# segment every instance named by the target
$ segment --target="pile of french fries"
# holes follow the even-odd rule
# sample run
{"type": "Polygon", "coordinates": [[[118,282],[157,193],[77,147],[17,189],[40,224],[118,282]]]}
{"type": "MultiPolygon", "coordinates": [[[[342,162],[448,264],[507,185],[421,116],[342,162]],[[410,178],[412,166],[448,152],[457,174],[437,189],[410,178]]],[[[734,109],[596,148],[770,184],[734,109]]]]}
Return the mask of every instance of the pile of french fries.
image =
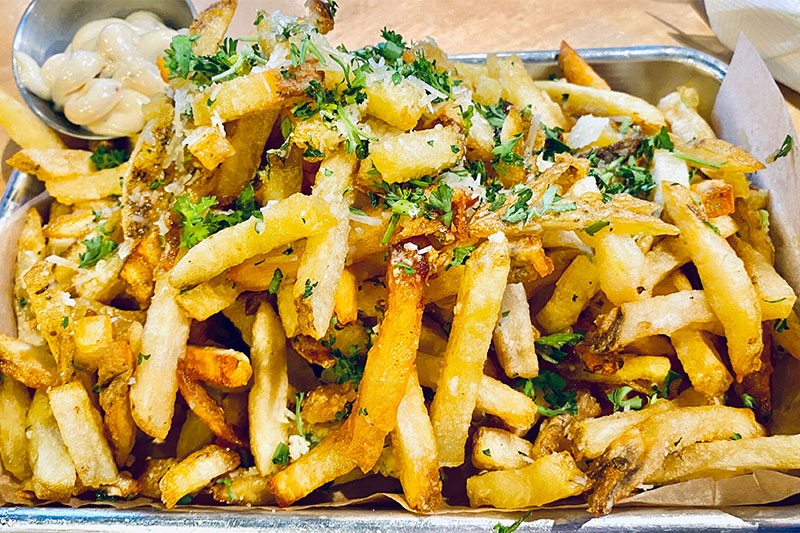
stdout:
{"type": "Polygon", "coordinates": [[[773,268],[766,192],[749,185],[747,175],[765,166],[745,151],[719,139],[698,112],[697,92],[681,86],[654,105],[613,89],[563,42],[559,59],[563,78],[533,81],[518,57],[489,57],[486,64],[455,63],[430,42],[411,44],[386,29],[381,44],[351,52],[328,44],[336,3],[313,1],[303,19],[259,13],[248,50],[224,38],[237,2],[224,0],[200,15],[187,36],[180,36],[160,65],[171,87],[140,135],[101,149],[128,151],[115,167],[96,164],[98,145],[72,151],[13,98],[0,98],[0,121],[22,148],[8,163],[44,181],[53,203],[27,212],[18,245],[12,295],[18,337],[0,336],[0,458],[30,502],[63,501],[80,495],[102,499],[159,498],[166,507],[213,500],[229,504],[288,506],[319,490],[342,490],[349,482],[369,487],[373,475],[398,478],[409,509],[433,513],[443,502],[443,487],[464,482],[470,505],[522,510],[582,495],[597,515],[640,488],[702,477],[722,478],[763,469],[800,469],[800,435],[766,435],[771,406],[770,373],[779,357],[800,357],[800,329],[793,290],[773,268]],[[219,61],[231,61],[231,70],[200,82],[219,61]]]}

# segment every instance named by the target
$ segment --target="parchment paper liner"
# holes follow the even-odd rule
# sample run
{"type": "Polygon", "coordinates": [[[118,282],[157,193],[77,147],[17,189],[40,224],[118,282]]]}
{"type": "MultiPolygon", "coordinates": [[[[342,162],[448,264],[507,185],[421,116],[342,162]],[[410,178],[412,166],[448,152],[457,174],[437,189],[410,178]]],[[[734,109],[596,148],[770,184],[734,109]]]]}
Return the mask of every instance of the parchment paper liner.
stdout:
{"type": "MultiPolygon", "coordinates": [[[[721,138],[742,146],[763,162],[779,147],[787,134],[796,135],[783,98],[765,65],[750,42],[741,35],[726,77],[721,86],[713,111],[713,123],[715,130],[721,138]]],[[[780,472],[762,470],[751,473],[720,480],[705,478],[669,485],[638,493],[620,502],[616,506],[652,506],[721,507],[768,504],[781,501],[800,493],[800,477],[780,472]]],[[[753,178],[753,183],[773,191],[770,209],[772,222],[771,235],[776,245],[776,267],[799,294],[800,290],[800,185],[799,175],[800,150],[796,142],[790,156],[768,165],[753,178]]],[[[27,208],[43,206],[50,198],[44,193],[24,205],[10,218],[0,234],[0,284],[4,298],[0,298],[0,332],[15,336],[14,314],[10,304],[13,281],[13,265],[18,235],[23,225],[23,215],[27,208]]],[[[378,493],[362,498],[348,498],[340,492],[331,491],[330,501],[285,509],[269,506],[259,507],[267,512],[372,505],[384,505],[391,502],[411,511],[401,494],[378,493]]],[[[109,506],[120,509],[143,507],[163,509],[162,504],[143,498],[130,501],[96,502],[74,498],[64,504],[75,508],[87,506],[109,506]]],[[[16,505],[33,505],[17,494],[19,485],[5,473],[0,478],[0,503],[16,505]]],[[[460,507],[443,504],[439,514],[496,512],[496,509],[460,507]]],[[[781,392],[781,398],[794,399],[800,395],[800,379],[789,380],[795,389],[781,392]]],[[[797,375],[798,366],[788,361],[786,365],[776,366],[776,374],[789,369],[797,375]]],[[[220,508],[216,506],[189,505],[179,506],[175,510],[220,508]]],[[[548,509],[585,508],[583,504],[551,505],[548,509]]],[[[244,506],[225,506],[225,510],[252,509],[244,506]]]]}

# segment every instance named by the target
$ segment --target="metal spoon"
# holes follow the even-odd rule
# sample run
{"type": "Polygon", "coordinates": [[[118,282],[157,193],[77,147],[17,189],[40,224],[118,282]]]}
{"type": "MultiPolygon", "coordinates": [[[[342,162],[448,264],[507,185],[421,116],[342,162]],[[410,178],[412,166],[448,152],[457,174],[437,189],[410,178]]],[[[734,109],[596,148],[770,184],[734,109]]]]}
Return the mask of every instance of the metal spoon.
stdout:
{"type": "MultiPolygon", "coordinates": [[[[65,50],[78,30],[88,22],[102,18],[115,17],[123,18],[136,11],[143,10],[155,13],[169,26],[175,28],[188,27],[193,21],[196,11],[190,0],[33,0],[26,9],[17,27],[13,43],[13,50],[26,53],[40,65],[50,56],[65,50]]],[[[43,100],[25,88],[21,81],[17,64],[14,60],[13,71],[16,84],[25,103],[49,126],[55,130],[72,137],[91,140],[105,140],[113,137],[95,134],[83,127],[70,123],[64,115],[53,108],[52,102],[43,100]]]]}

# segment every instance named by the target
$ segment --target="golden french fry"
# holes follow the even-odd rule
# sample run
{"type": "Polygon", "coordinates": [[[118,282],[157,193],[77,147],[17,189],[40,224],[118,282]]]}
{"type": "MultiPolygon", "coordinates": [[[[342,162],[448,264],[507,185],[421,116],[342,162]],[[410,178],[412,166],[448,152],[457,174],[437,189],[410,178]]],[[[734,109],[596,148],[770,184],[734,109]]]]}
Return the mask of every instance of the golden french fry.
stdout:
{"type": "Polygon", "coordinates": [[[192,137],[192,141],[186,146],[190,153],[208,170],[213,170],[224,161],[231,157],[235,153],[235,149],[231,143],[220,130],[213,126],[202,129],[198,129],[199,135],[192,137]]]}
{"type": "Polygon", "coordinates": [[[536,316],[539,323],[548,333],[555,333],[566,329],[574,324],[580,314],[601,287],[597,269],[591,259],[585,255],[578,255],[558,279],[553,294],[550,299],[536,316]]]}
{"type": "Polygon", "coordinates": [[[554,100],[562,102],[563,109],[569,113],[588,114],[612,117],[625,116],[630,117],[634,124],[639,125],[646,134],[651,135],[657,133],[666,123],[662,112],[647,102],[630,94],[582,86],[560,81],[535,81],[534,86],[550,95],[554,100]],[[565,94],[569,96],[565,99],[561,96],[565,94]]]}
{"type": "Polygon", "coordinates": [[[178,304],[187,316],[199,321],[205,320],[214,314],[230,306],[245,288],[227,278],[223,273],[213,278],[177,295],[176,300],[178,304]]]}
{"type": "Polygon", "coordinates": [[[603,90],[611,90],[609,86],[603,78],[597,74],[577,52],[564,41],[561,41],[558,57],[558,61],[566,80],[570,83],[583,86],[592,87],[603,90]]]}
{"type": "Polygon", "coordinates": [[[188,251],[175,266],[169,275],[170,283],[177,288],[192,285],[208,280],[251,257],[265,253],[299,239],[322,233],[332,228],[336,222],[327,204],[319,199],[297,194],[284,200],[264,211],[262,220],[253,218],[231,227],[224,229],[202,241],[188,251]]]}
{"type": "Polygon", "coordinates": [[[708,333],[695,330],[683,329],[674,332],[669,336],[684,370],[696,390],[710,399],[717,398],[727,391],[732,383],[733,379],[710,338],[708,333]]]}
{"type": "Polygon", "coordinates": [[[524,286],[520,282],[507,285],[501,302],[500,315],[493,333],[493,341],[498,361],[508,377],[518,377],[529,378],[538,375],[539,367],[535,347],[535,341],[539,336],[538,332],[531,323],[530,316],[530,311],[524,286]]]}
{"type": "MultiPolygon", "coordinates": [[[[655,385],[663,383],[671,367],[671,362],[669,357],[640,355],[622,355],[620,367],[615,373],[608,375],[598,373],[582,372],[575,374],[576,379],[580,379],[585,381],[618,385],[639,381],[655,385]]],[[[649,391],[650,387],[646,387],[644,391],[649,391]]]]}
{"type": "Polygon", "coordinates": [[[396,83],[389,80],[384,80],[369,84],[364,89],[367,95],[367,113],[383,121],[404,131],[409,131],[416,126],[425,109],[420,100],[424,95],[420,89],[406,80],[396,83]]]}
{"type": "Polygon", "coordinates": [[[224,483],[215,483],[212,487],[212,496],[216,501],[244,505],[271,505],[275,503],[274,498],[267,488],[268,479],[260,474],[255,467],[248,469],[239,468],[230,473],[224,483]]]}
{"type": "Polygon", "coordinates": [[[513,470],[498,470],[467,478],[467,492],[471,506],[477,507],[486,505],[502,509],[517,509],[541,506],[560,499],[581,494],[592,486],[591,480],[578,468],[568,451],[544,456],[524,468],[513,470]]]}
{"type": "Polygon", "coordinates": [[[53,414],[58,424],[59,430],[82,484],[88,487],[98,488],[102,485],[113,484],[117,478],[118,472],[108,443],[104,434],[102,421],[99,413],[92,403],[86,390],[80,382],[75,381],[51,388],[47,392],[53,414]]]}
{"type": "Polygon", "coordinates": [[[217,401],[213,399],[201,384],[190,376],[182,358],[178,360],[177,370],[176,371],[178,387],[182,396],[191,409],[208,427],[215,435],[224,442],[243,447],[244,441],[236,432],[233,426],[227,422],[224,411],[217,401]]]}
{"type": "Polygon", "coordinates": [[[438,458],[433,430],[415,369],[409,377],[405,395],[399,405],[397,412],[397,425],[391,432],[392,449],[400,471],[399,476],[406,500],[413,509],[420,512],[432,512],[437,510],[442,500],[438,458]]]}
{"type": "Polygon", "coordinates": [[[519,469],[527,466],[533,462],[534,450],[534,445],[530,442],[509,432],[496,428],[484,427],[478,428],[472,439],[472,465],[481,470],[492,470],[519,469]]]}
{"type": "Polygon", "coordinates": [[[154,290],[154,272],[160,261],[162,252],[158,231],[152,231],[136,245],[131,254],[127,258],[118,276],[127,283],[126,292],[135,298],[142,308],[148,306],[154,290]]]}
{"type": "Polygon", "coordinates": [[[148,459],[146,463],[145,469],[138,479],[140,490],[140,495],[156,499],[160,499],[161,493],[159,485],[159,481],[168,470],[173,466],[178,463],[178,459],[172,458],[166,458],[164,459],[148,459]]]}
{"type": "Polygon", "coordinates": [[[24,480],[32,476],[28,460],[27,413],[31,403],[27,388],[17,381],[8,376],[2,376],[0,383],[0,418],[3,422],[0,426],[0,455],[4,468],[19,480],[24,480]]]}
{"type": "Polygon", "coordinates": [[[752,281],[758,296],[763,320],[785,319],[791,313],[797,298],[793,289],[776,271],[763,255],[749,244],[735,236],[730,236],[728,242],[743,262],[746,270],[752,281]]]}
{"type": "Polygon", "coordinates": [[[375,344],[368,352],[363,376],[351,414],[342,427],[339,438],[342,454],[352,459],[365,473],[373,467],[381,454],[386,436],[397,424],[397,414],[398,406],[406,393],[408,379],[412,371],[418,348],[423,310],[422,295],[428,273],[427,260],[416,250],[408,250],[402,245],[396,245],[391,248],[387,264],[386,284],[388,291],[387,306],[375,344]]]}
{"type": "Polygon", "coordinates": [[[777,343],[786,350],[794,357],[800,360],[800,319],[796,313],[792,311],[787,318],[781,321],[776,321],[770,332],[777,343]]]}
{"type": "Polygon", "coordinates": [[[193,453],[179,463],[173,466],[164,474],[159,482],[159,486],[161,493],[161,498],[167,508],[173,508],[181,497],[199,490],[207,485],[216,478],[238,467],[240,463],[239,453],[211,444],[193,453]]]}
{"type": "Polygon", "coordinates": [[[732,433],[728,439],[694,444],[678,453],[669,455],[660,469],[647,478],[647,483],[661,484],[705,477],[712,477],[716,479],[736,476],[761,469],[780,470],[794,470],[800,468],[800,435],[778,435],[766,437],[743,438],[737,433],[732,433]]]}
{"type": "Polygon", "coordinates": [[[350,226],[349,221],[349,208],[354,197],[350,191],[353,181],[356,157],[341,150],[323,161],[318,171],[312,197],[328,204],[331,214],[336,220],[336,225],[324,232],[309,236],[297,270],[297,278],[294,285],[294,298],[298,313],[300,330],[304,334],[320,339],[326,334],[334,311],[335,296],[345,263],[350,226]]]}
{"type": "Polygon", "coordinates": [[[615,440],[604,454],[592,464],[593,476],[596,480],[593,493],[589,497],[589,510],[596,514],[607,514],[615,503],[629,494],[646,479],[661,468],[667,455],[681,450],[697,442],[725,439],[738,432],[744,439],[764,435],[764,430],[755,420],[753,411],[749,409],[739,409],[723,406],[704,406],[674,409],[652,416],[644,422],[632,427],[615,440]]]}
{"type": "MultiPolygon", "coordinates": [[[[525,64],[516,56],[512,56],[502,59],[495,56],[488,56],[487,61],[488,72],[490,76],[499,80],[502,87],[502,97],[520,109],[530,108],[533,114],[540,114],[541,122],[550,128],[557,127],[566,128],[567,121],[558,105],[543,91],[537,86],[525,69],[525,64]]],[[[560,93],[557,98],[561,98],[560,93]]]]}
{"type": "Polygon", "coordinates": [[[710,126],[699,114],[696,109],[699,103],[699,99],[696,90],[686,87],[679,87],[677,90],[662,97],[657,106],[662,112],[673,133],[685,141],[690,141],[697,139],[715,138],[716,136],[710,126]]]}
{"type": "Polygon", "coordinates": [[[25,275],[30,268],[44,257],[45,249],[45,238],[42,226],[42,218],[36,209],[29,209],[25,216],[25,223],[20,233],[17,244],[16,260],[14,270],[13,306],[17,324],[17,335],[20,341],[42,346],[43,342],[41,335],[37,332],[33,322],[34,318],[31,307],[27,305],[30,298],[25,282],[25,275]]]}
{"type": "Polygon", "coordinates": [[[58,370],[52,356],[46,348],[31,345],[16,339],[12,339],[0,333],[0,372],[30,387],[35,388],[47,387],[55,385],[59,382],[60,378],[58,370]]]}
{"type": "Polygon", "coordinates": [[[6,130],[13,141],[24,149],[32,148],[47,149],[64,149],[64,144],[55,132],[49,128],[26,106],[4,91],[0,90],[0,125],[6,130]]]}
{"type": "Polygon", "coordinates": [[[199,37],[192,45],[193,52],[197,55],[212,55],[216,52],[226,33],[229,25],[234,15],[238,4],[237,0],[219,0],[207,8],[196,17],[189,29],[189,35],[198,35],[199,37]]]}
{"type": "Polygon", "coordinates": [[[606,230],[602,230],[593,236],[586,236],[587,241],[595,248],[594,264],[596,265],[600,286],[607,298],[616,305],[639,299],[644,263],[644,254],[630,235],[618,234],[606,230]]]}
{"type": "Polygon", "coordinates": [[[339,324],[348,324],[357,320],[358,310],[358,286],[356,278],[351,268],[345,268],[342,272],[334,297],[334,313],[339,324]]]}
{"type": "Polygon", "coordinates": [[[218,168],[213,179],[216,181],[216,196],[221,205],[227,205],[235,200],[254,176],[260,164],[263,151],[278,114],[276,110],[244,117],[233,123],[233,130],[228,137],[236,156],[227,158],[218,168]]]}
{"type": "Polygon", "coordinates": [[[214,442],[215,435],[201,418],[193,411],[189,410],[180,432],[176,446],[176,456],[179,461],[183,459],[192,453],[214,442]]]}
{"type": "Polygon", "coordinates": [[[137,426],[149,435],[161,439],[166,438],[171,425],[178,385],[176,369],[178,361],[184,354],[189,333],[190,320],[177,305],[176,298],[179,292],[170,286],[166,274],[156,281],[155,293],[148,311],[143,333],[141,350],[144,355],[149,357],[137,366],[134,375],[135,380],[130,389],[130,397],[132,414],[137,426]]]}
{"type": "Polygon", "coordinates": [[[285,160],[273,154],[267,154],[267,165],[263,172],[258,171],[262,181],[261,187],[256,190],[256,197],[263,205],[272,200],[281,200],[301,191],[303,180],[302,151],[297,148],[290,148],[285,160]]]}
{"type": "Polygon", "coordinates": [[[137,428],[131,414],[129,395],[129,381],[132,371],[127,371],[116,378],[100,391],[99,401],[104,413],[104,422],[107,429],[114,453],[115,462],[121,468],[125,466],[129,455],[134,446],[137,432],[137,428]]]}
{"type": "Polygon", "coordinates": [[[285,442],[288,436],[288,423],[285,413],[289,390],[287,374],[286,345],[286,338],[279,319],[269,303],[263,303],[259,306],[252,329],[251,362],[253,366],[253,385],[249,394],[250,448],[260,473],[266,475],[273,473],[277,467],[272,461],[278,445],[285,442]]]}
{"type": "Polygon", "coordinates": [[[443,466],[457,466],[463,463],[467,432],[475,406],[488,348],[499,311],[509,269],[508,243],[504,236],[500,242],[487,241],[475,250],[468,261],[459,290],[458,301],[437,390],[431,408],[431,417],[436,437],[440,461],[443,466]]]}
{"type": "Polygon", "coordinates": [[[682,186],[674,184],[663,184],[662,188],[667,211],[681,230],[681,234],[700,276],[708,302],[722,323],[727,340],[729,356],[733,370],[740,381],[747,374],[757,371],[762,365],[760,357],[763,346],[761,331],[761,311],[756,292],[742,261],[726,241],[699,215],[689,190],[682,186]]]}
{"type": "Polygon", "coordinates": [[[404,182],[420,178],[426,175],[434,175],[455,165],[463,155],[463,137],[455,128],[437,126],[432,129],[409,132],[371,144],[370,153],[373,164],[384,180],[389,183],[404,182]]]}
{"type": "Polygon", "coordinates": [[[700,138],[685,142],[679,141],[675,142],[674,152],[691,158],[686,160],[689,165],[714,169],[718,169],[723,174],[743,172],[748,173],[757,171],[765,168],[763,164],[743,149],[720,139],[713,138],[700,138]]]}
{"type": "Polygon", "coordinates": [[[33,476],[32,481],[35,494],[41,500],[65,500],[70,497],[75,486],[76,476],[75,467],[62,438],[60,430],[50,406],[48,396],[44,389],[38,389],[35,393],[27,414],[28,434],[28,457],[33,476]]]}

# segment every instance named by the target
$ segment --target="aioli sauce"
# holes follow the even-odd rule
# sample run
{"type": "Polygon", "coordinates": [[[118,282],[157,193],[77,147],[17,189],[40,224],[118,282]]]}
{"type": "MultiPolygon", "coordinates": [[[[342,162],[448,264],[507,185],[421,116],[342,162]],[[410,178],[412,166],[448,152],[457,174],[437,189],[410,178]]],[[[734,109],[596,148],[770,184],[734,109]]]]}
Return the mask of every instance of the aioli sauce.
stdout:
{"type": "Polygon", "coordinates": [[[22,84],[39,97],[53,102],[55,109],[62,111],[70,122],[82,126],[99,135],[128,136],[141,131],[145,122],[145,115],[142,108],[155,96],[164,92],[166,87],[156,63],[177,32],[166,26],[152,12],[138,11],[124,19],[109,18],[92,21],[80,28],[65,51],[51,56],[40,66],[29,56],[21,52],[15,52],[14,57],[22,84]]]}

